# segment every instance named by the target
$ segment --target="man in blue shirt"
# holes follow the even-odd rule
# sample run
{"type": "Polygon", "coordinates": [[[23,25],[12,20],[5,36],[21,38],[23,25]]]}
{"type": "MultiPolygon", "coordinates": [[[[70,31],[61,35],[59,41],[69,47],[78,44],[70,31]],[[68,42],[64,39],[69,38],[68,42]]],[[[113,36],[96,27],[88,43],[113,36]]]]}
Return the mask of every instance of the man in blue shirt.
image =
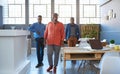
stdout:
{"type": "Polygon", "coordinates": [[[36,66],[36,68],[41,67],[39,66],[43,66],[42,60],[43,62],[44,48],[44,36],[45,26],[42,22],[41,24],[42,18],[42,17],[40,14],[38,17],[38,22],[32,24],[34,25],[30,26],[29,31],[33,32],[34,37],[36,42],[36,48],[37,52],[35,53],[37,53],[37,57],[38,63],[36,66]]]}
{"type": "MultiPolygon", "coordinates": [[[[79,27],[78,25],[74,23],[74,17],[72,17],[70,18],[70,22],[71,23],[67,24],[65,31],[66,35],[66,39],[69,47],[75,47],[76,43],[77,43],[80,36],[79,27]]],[[[72,61],[73,64],[77,63],[75,62],[77,61],[72,61]]]]}

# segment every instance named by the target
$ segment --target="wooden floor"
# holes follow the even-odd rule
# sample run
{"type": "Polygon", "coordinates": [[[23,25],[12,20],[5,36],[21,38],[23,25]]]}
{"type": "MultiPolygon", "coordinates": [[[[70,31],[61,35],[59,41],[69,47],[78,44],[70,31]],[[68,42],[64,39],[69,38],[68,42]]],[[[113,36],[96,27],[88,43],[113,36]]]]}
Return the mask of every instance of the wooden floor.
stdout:
{"type": "MultiPolygon", "coordinates": [[[[32,50],[32,54],[27,58],[31,61],[31,67],[29,72],[27,73],[30,74],[54,74],[51,72],[47,72],[46,70],[48,67],[49,66],[48,63],[46,51],[46,48],[44,51],[44,59],[43,64],[45,65],[39,68],[35,68],[35,67],[37,63],[36,55],[36,51],[34,50],[32,50]]],[[[82,74],[80,70],[78,73],[77,69],[78,70],[79,65],[81,61],[77,61],[75,65],[70,62],[72,61],[67,61],[66,64],[66,74],[82,74]]],[[[60,61],[59,59],[59,63],[57,69],[57,73],[55,74],[64,74],[63,67],[63,61],[60,61]]],[[[86,74],[95,74],[95,72],[89,70],[84,73],[86,74]]]]}

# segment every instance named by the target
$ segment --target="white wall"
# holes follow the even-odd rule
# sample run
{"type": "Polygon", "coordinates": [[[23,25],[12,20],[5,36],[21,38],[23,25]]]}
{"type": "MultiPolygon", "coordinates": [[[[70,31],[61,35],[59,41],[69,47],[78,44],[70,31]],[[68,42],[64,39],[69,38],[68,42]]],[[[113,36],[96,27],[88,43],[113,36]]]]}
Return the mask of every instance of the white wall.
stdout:
{"type": "Polygon", "coordinates": [[[112,1],[106,4],[101,7],[101,29],[102,27],[101,31],[102,29],[101,34],[101,38],[104,39],[104,38],[108,40],[108,42],[112,39],[114,39],[116,42],[116,44],[120,44],[120,38],[119,40],[120,36],[120,7],[119,9],[120,5],[120,0],[112,0],[112,1]],[[108,13],[109,9],[110,11],[112,8],[114,14],[115,12],[116,14],[116,18],[113,18],[109,20],[106,20],[105,17],[108,13]]]}

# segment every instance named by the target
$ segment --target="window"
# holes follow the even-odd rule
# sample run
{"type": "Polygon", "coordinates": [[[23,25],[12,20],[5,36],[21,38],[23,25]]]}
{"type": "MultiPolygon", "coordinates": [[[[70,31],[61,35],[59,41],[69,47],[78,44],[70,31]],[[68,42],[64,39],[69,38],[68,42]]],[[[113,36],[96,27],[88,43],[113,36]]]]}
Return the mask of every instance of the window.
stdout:
{"type": "Polygon", "coordinates": [[[55,12],[59,14],[59,21],[60,21],[65,24],[69,23],[70,21],[70,17],[74,17],[76,20],[76,0],[55,0],[55,12]]]}
{"type": "Polygon", "coordinates": [[[7,5],[5,5],[4,10],[5,8],[5,12],[3,18],[4,16],[4,24],[25,24],[25,0],[8,0],[7,5]]]}
{"type": "Polygon", "coordinates": [[[79,3],[80,5],[79,6],[80,10],[79,8],[80,12],[80,16],[79,18],[80,20],[80,24],[99,24],[100,22],[100,13],[99,4],[99,0],[80,0],[79,3]]]}
{"type": "MultiPolygon", "coordinates": [[[[76,22],[76,17],[77,19],[77,23],[82,24],[92,24],[90,23],[99,24],[100,22],[100,7],[99,0],[79,0],[79,4],[80,5],[76,5],[76,1],[78,0],[54,0],[54,2],[51,0],[29,0],[29,24],[34,24],[32,23],[37,22],[37,17],[38,15],[42,15],[43,18],[42,21],[45,25],[46,24],[50,21],[51,21],[51,9],[56,13],[58,13],[59,17],[59,19],[58,20],[64,24],[66,24],[70,22],[70,17],[74,17],[75,19],[75,24],[76,22]],[[54,7],[52,8],[51,4],[54,4],[54,7]],[[79,14],[79,16],[78,16],[75,14],[79,14]],[[79,9],[76,7],[77,6],[79,7],[79,9]]],[[[4,19],[4,24],[25,24],[25,0],[8,0],[6,5],[4,5],[4,17],[3,15],[4,19]]]]}
{"type": "Polygon", "coordinates": [[[95,17],[96,15],[95,10],[95,6],[93,5],[89,6],[91,5],[85,5],[84,8],[84,12],[83,10],[84,14],[84,17],[95,17]]]}
{"type": "Polygon", "coordinates": [[[21,13],[22,9],[21,11],[21,5],[9,5],[9,17],[21,17],[22,16],[21,13]]]}
{"type": "Polygon", "coordinates": [[[29,0],[29,23],[32,24],[35,22],[37,22],[37,17],[38,15],[42,15],[43,18],[42,21],[45,25],[46,24],[50,21],[51,21],[51,0],[29,0]]]}

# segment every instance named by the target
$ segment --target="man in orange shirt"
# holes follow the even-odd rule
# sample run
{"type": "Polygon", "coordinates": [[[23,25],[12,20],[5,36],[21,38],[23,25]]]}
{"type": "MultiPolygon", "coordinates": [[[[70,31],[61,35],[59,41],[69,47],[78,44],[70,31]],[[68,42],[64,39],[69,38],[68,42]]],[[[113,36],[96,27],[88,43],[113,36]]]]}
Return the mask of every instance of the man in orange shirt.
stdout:
{"type": "Polygon", "coordinates": [[[46,27],[45,33],[44,34],[45,42],[47,45],[47,53],[48,57],[49,67],[47,70],[48,73],[53,67],[54,74],[55,72],[56,74],[56,68],[58,64],[59,57],[59,53],[61,48],[61,45],[63,45],[65,34],[64,29],[64,25],[60,22],[58,20],[58,14],[56,13],[54,13],[52,17],[52,21],[48,23],[48,25],[46,27]],[[53,59],[52,61],[52,56],[54,52],[54,60],[53,59]],[[54,61],[54,65],[53,66],[53,61],[54,61]]]}

